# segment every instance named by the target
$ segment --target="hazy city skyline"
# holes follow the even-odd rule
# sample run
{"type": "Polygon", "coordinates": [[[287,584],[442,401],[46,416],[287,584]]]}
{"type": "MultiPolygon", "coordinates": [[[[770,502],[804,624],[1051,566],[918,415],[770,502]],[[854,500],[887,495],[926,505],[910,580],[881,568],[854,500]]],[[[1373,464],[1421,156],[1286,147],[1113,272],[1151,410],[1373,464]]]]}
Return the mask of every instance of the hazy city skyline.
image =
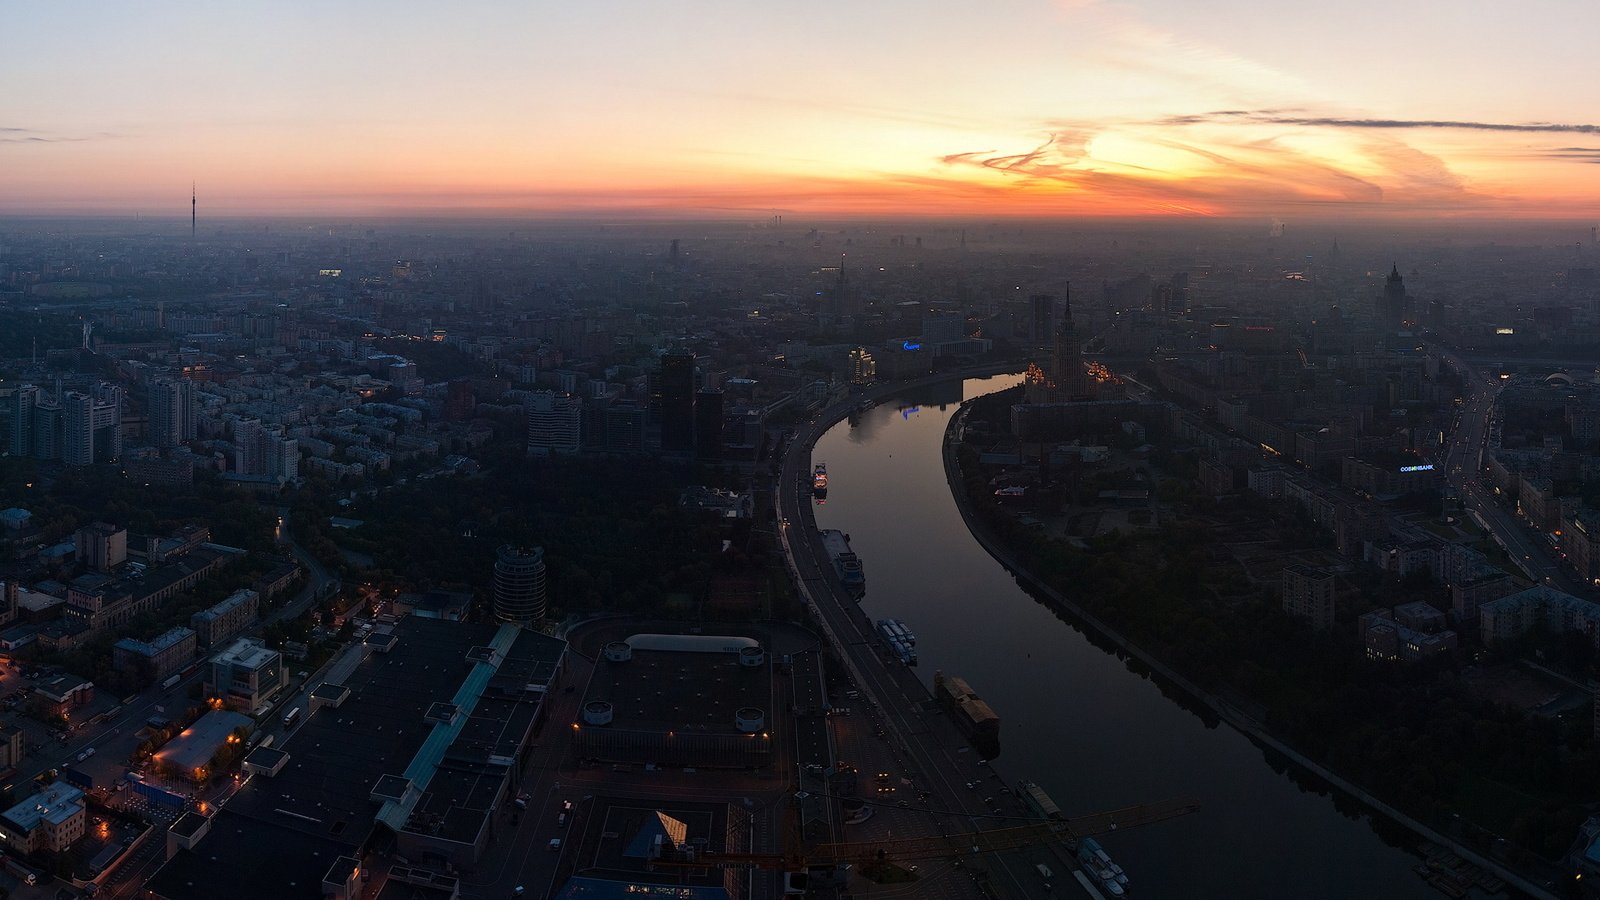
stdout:
{"type": "Polygon", "coordinates": [[[0,123],[0,212],[183,215],[191,182],[198,181],[203,214],[532,212],[1071,215],[1589,217],[1600,194],[1600,84],[1587,77],[1585,43],[1600,27],[1600,9],[1554,1],[1464,15],[1459,4],[1354,2],[1282,16],[1247,0],[1206,4],[1065,0],[989,7],[821,2],[799,7],[621,3],[574,6],[273,3],[219,6],[161,3],[134,9],[64,3],[12,10],[13,33],[30,36],[0,62],[8,97],[0,123]]]}

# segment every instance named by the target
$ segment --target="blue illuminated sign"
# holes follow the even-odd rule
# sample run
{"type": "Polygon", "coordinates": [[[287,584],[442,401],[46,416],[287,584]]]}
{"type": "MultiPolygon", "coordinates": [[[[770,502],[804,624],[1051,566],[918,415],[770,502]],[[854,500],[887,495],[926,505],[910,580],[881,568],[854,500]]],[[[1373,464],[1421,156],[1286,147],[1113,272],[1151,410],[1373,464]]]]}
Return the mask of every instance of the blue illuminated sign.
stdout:
{"type": "Polygon", "coordinates": [[[1421,464],[1419,465],[1403,466],[1398,469],[1399,473],[1408,473],[1434,470],[1434,464],[1421,464]]]}
{"type": "Polygon", "coordinates": [[[903,349],[907,351],[921,350],[921,344],[907,340],[903,344],[903,349]]]}

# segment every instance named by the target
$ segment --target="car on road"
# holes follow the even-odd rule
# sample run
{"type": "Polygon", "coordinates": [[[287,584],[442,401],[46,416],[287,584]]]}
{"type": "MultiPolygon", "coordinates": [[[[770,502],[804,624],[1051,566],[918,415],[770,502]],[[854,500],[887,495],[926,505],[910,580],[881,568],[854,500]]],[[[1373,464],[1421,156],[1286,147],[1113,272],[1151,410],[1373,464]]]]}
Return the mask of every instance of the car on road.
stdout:
{"type": "Polygon", "coordinates": [[[549,840],[547,847],[551,851],[560,851],[562,844],[561,838],[553,838],[549,840]]]}
{"type": "Polygon", "coordinates": [[[531,798],[530,794],[526,792],[522,792],[517,795],[513,801],[513,805],[518,809],[526,809],[529,801],[531,798]]]}

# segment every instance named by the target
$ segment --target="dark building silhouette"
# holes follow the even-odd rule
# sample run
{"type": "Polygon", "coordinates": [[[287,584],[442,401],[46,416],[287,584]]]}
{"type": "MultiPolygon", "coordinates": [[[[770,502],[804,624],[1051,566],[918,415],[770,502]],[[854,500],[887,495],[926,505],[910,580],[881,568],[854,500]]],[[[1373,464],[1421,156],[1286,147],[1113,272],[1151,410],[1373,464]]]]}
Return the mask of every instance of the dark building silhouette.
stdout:
{"type": "Polygon", "coordinates": [[[582,446],[586,452],[617,454],[636,454],[646,451],[646,409],[636,402],[605,399],[590,402],[585,405],[582,420],[582,446]]]}
{"type": "Polygon", "coordinates": [[[1046,294],[1030,295],[1031,316],[1029,338],[1034,344],[1041,344],[1050,338],[1053,332],[1055,304],[1055,296],[1046,294]]]}
{"type": "Polygon", "coordinates": [[[465,421],[471,418],[475,407],[475,399],[470,382],[465,378],[452,380],[448,384],[445,405],[445,416],[447,420],[458,422],[465,421]]]}
{"type": "Polygon", "coordinates": [[[695,359],[694,354],[683,351],[674,351],[662,355],[657,382],[656,403],[661,432],[661,449],[668,452],[692,452],[694,448],[694,417],[695,395],[694,375],[695,359]]]}
{"type": "Polygon", "coordinates": [[[1379,320],[1385,327],[1400,328],[1410,319],[1410,303],[1402,278],[1395,264],[1386,279],[1382,295],[1379,300],[1379,320]]]}
{"type": "Polygon", "coordinates": [[[1064,401],[1090,399],[1092,392],[1088,374],[1082,359],[1080,341],[1076,333],[1072,315],[1069,294],[1064,303],[1061,323],[1056,332],[1051,376],[1057,398],[1064,401]]]}
{"type": "Polygon", "coordinates": [[[695,443],[696,454],[700,459],[714,460],[722,456],[724,399],[722,389],[707,388],[699,391],[695,396],[694,419],[695,443]]]}

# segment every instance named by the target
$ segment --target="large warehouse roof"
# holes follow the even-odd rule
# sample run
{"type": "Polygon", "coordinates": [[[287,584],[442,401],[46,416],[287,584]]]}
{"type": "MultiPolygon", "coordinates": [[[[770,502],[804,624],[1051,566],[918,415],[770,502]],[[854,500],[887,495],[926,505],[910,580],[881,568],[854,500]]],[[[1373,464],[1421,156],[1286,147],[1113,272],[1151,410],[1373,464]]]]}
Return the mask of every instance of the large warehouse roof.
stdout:
{"type": "Polygon", "coordinates": [[[736,653],[748,648],[760,648],[759,641],[746,637],[699,635],[651,634],[637,634],[626,639],[626,643],[635,651],[645,650],[656,651],[722,653],[736,653]]]}

